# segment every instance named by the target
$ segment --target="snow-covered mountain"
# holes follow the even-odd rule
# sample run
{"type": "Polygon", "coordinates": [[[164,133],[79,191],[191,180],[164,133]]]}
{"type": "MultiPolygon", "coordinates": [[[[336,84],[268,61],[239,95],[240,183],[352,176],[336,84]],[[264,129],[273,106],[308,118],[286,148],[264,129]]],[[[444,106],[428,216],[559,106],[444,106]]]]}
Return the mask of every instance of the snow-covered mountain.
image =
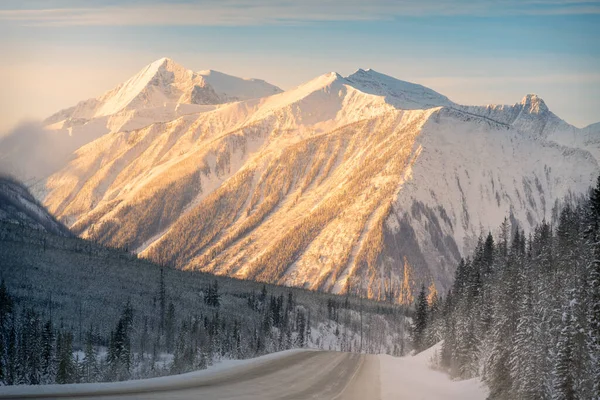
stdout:
{"type": "MultiPolygon", "coordinates": [[[[600,171],[594,148],[586,140],[569,143],[568,134],[590,138],[595,134],[572,127],[554,115],[537,96],[529,95],[514,106],[461,106],[429,88],[397,80],[372,70],[359,70],[346,78],[331,72],[283,93],[226,104],[134,130],[114,131],[78,149],[72,162],[47,180],[45,204],[77,233],[114,246],[133,248],[155,261],[214,273],[337,292],[363,286],[373,298],[399,291],[406,267],[411,270],[413,285],[432,281],[447,289],[460,256],[471,250],[480,234],[496,228],[507,215],[526,229],[545,218],[550,220],[555,203],[569,194],[584,192],[600,171]]],[[[202,72],[201,76],[223,83],[222,75],[202,72]]],[[[221,97],[224,85],[214,92],[221,97]]]]}
{"type": "Polygon", "coordinates": [[[61,236],[71,236],[69,230],[48,213],[46,209],[33,197],[29,191],[23,184],[12,178],[4,176],[0,176],[0,222],[6,222],[44,231],[61,236]]]}
{"type": "Polygon", "coordinates": [[[263,97],[281,92],[279,88],[261,80],[239,78],[214,71],[202,71],[198,73],[189,70],[167,58],[162,58],[148,65],[133,77],[97,98],[85,100],[70,108],[58,112],[46,120],[46,125],[55,128],[76,126],[95,118],[110,117],[107,126],[111,131],[136,129],[144,126],[151,122],[165,121],[181,115],[212,110],[216,105],[234,101],[263,97]],[[209,105],[214,107],[201,107],[209,105]]]}
{"type": "Polygon", "coordinates": [[[158,122],[168,122],[180,116],[211,111],[229,102],[263,97],[282,92],[279,88],[264,81],[256,79],[242,79],[215,71],[194,72],[167,58],[162,58],[148,65],[127,81],[98,97],[82,101],[74,106],[56,113],[45,120],[40,128],[29,123],[10,137],[0,139],[0,169],[10,172],[27,181],[45,178],[65,165],[75,150],[109,133],[139,129],[158,122]]]}

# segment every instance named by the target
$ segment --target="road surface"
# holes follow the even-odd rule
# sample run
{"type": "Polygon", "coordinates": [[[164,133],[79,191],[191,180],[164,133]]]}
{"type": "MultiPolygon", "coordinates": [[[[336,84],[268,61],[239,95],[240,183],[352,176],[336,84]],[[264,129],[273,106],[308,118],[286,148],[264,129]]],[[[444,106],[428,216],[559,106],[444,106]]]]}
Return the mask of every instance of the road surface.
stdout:
{"type": "Polygon", "coordinates": [[[96,400],[133,399],[167,399],[180,400],[195,399],[204,400],[215,399],[222,400],[237,399],[241,400],[298,399],[363,400],[380,400],[379,359],[375,356],[336,352],[314,351],[298,351],[237,366],[213,373],[180,375],[172,379],[166,378],[103,384],[67,385],[63,387],[57,385],[20,388],[16,387],[0,389],[0,399],[92,399],[96,400]]]}

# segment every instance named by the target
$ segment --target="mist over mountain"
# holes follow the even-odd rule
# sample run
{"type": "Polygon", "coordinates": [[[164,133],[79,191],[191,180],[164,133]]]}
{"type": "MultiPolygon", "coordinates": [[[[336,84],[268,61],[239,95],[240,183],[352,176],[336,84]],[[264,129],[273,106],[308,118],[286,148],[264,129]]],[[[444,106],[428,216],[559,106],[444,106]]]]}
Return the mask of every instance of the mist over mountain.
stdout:
{"type": "Polygon", "coordinates": [[[67,132],[55,131],[45,129],[42,123],[38,121],[26,121],[0,136],[0,174],[19,177],[29,185],[34,185],[65,165],[72,156],[73,150],[84,143],[81,137],[73,138],[69,136],[67,132]]]}

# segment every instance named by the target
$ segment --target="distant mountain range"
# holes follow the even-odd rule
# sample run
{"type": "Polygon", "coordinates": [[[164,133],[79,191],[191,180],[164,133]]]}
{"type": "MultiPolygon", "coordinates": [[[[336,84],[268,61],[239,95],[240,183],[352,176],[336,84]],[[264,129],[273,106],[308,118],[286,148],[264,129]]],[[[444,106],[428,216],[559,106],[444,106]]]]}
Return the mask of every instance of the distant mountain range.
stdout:
{"type": "MultiPolygon", "coordinates": [[[[77,234],[109,245],[135,249],[142,255],[180,268],[336,292],[363,287],[372,298],[397,297],[407,267],[412,287],[433,281],[441,290],[449,287],[458,260],[473,248],[479,236],[497,227],[506,216],[526,230],[543,219],[551,220],[556,203],[586,190],[600,171],[600,125],[577,129],[552,113],[541,98],[530,94],[512,106],[463,106],[430,89],[362,68],[346,78],[331,72],[285,92],[263,81],[242,79],[213,71],[192,72],[167,59],[160,59],[108,93],[52,115],[45,123],[69,154],[43,181],[41,195],[47,208],[77,234]]],[[[24,160],[20,149],[5,157],[15,166],[24,160]]]]}

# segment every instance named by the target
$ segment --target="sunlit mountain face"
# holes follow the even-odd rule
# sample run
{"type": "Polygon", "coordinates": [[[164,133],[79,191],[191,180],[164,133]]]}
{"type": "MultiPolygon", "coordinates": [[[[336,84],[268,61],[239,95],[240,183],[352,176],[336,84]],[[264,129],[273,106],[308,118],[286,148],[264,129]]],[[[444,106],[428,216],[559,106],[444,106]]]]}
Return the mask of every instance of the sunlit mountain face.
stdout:
{"type": "Polygon", "coordinates": [[[449,288],[458,260],[474,248],[479,236],[495,229],[507,217],[526,230],[543,220],[552,220],[554,207],[567,196],[584,192],[598,170],[598,143],[590,138],[592,128],[576,129],[552,113],[541,98],[530,94],[512,106],[461,106],[435,91],[370,70],[359,70],[346,77],[331,72],[285,92],[263,81],[242,79],[213,71],[193,72],[168,59],[158,60],[121,85],[99,97],[53,115],[46,122],[53,135],[68,129],[67,141],[85,138],[71,158],[43,181],[43,203],[78,235],[112,246],[133,249],[142,256],[179,268],[340,293],[360,288],[373,298],[399,297],[405,274],[409,272],[411,291],[432,281],[441,289],[449,288]]]}

